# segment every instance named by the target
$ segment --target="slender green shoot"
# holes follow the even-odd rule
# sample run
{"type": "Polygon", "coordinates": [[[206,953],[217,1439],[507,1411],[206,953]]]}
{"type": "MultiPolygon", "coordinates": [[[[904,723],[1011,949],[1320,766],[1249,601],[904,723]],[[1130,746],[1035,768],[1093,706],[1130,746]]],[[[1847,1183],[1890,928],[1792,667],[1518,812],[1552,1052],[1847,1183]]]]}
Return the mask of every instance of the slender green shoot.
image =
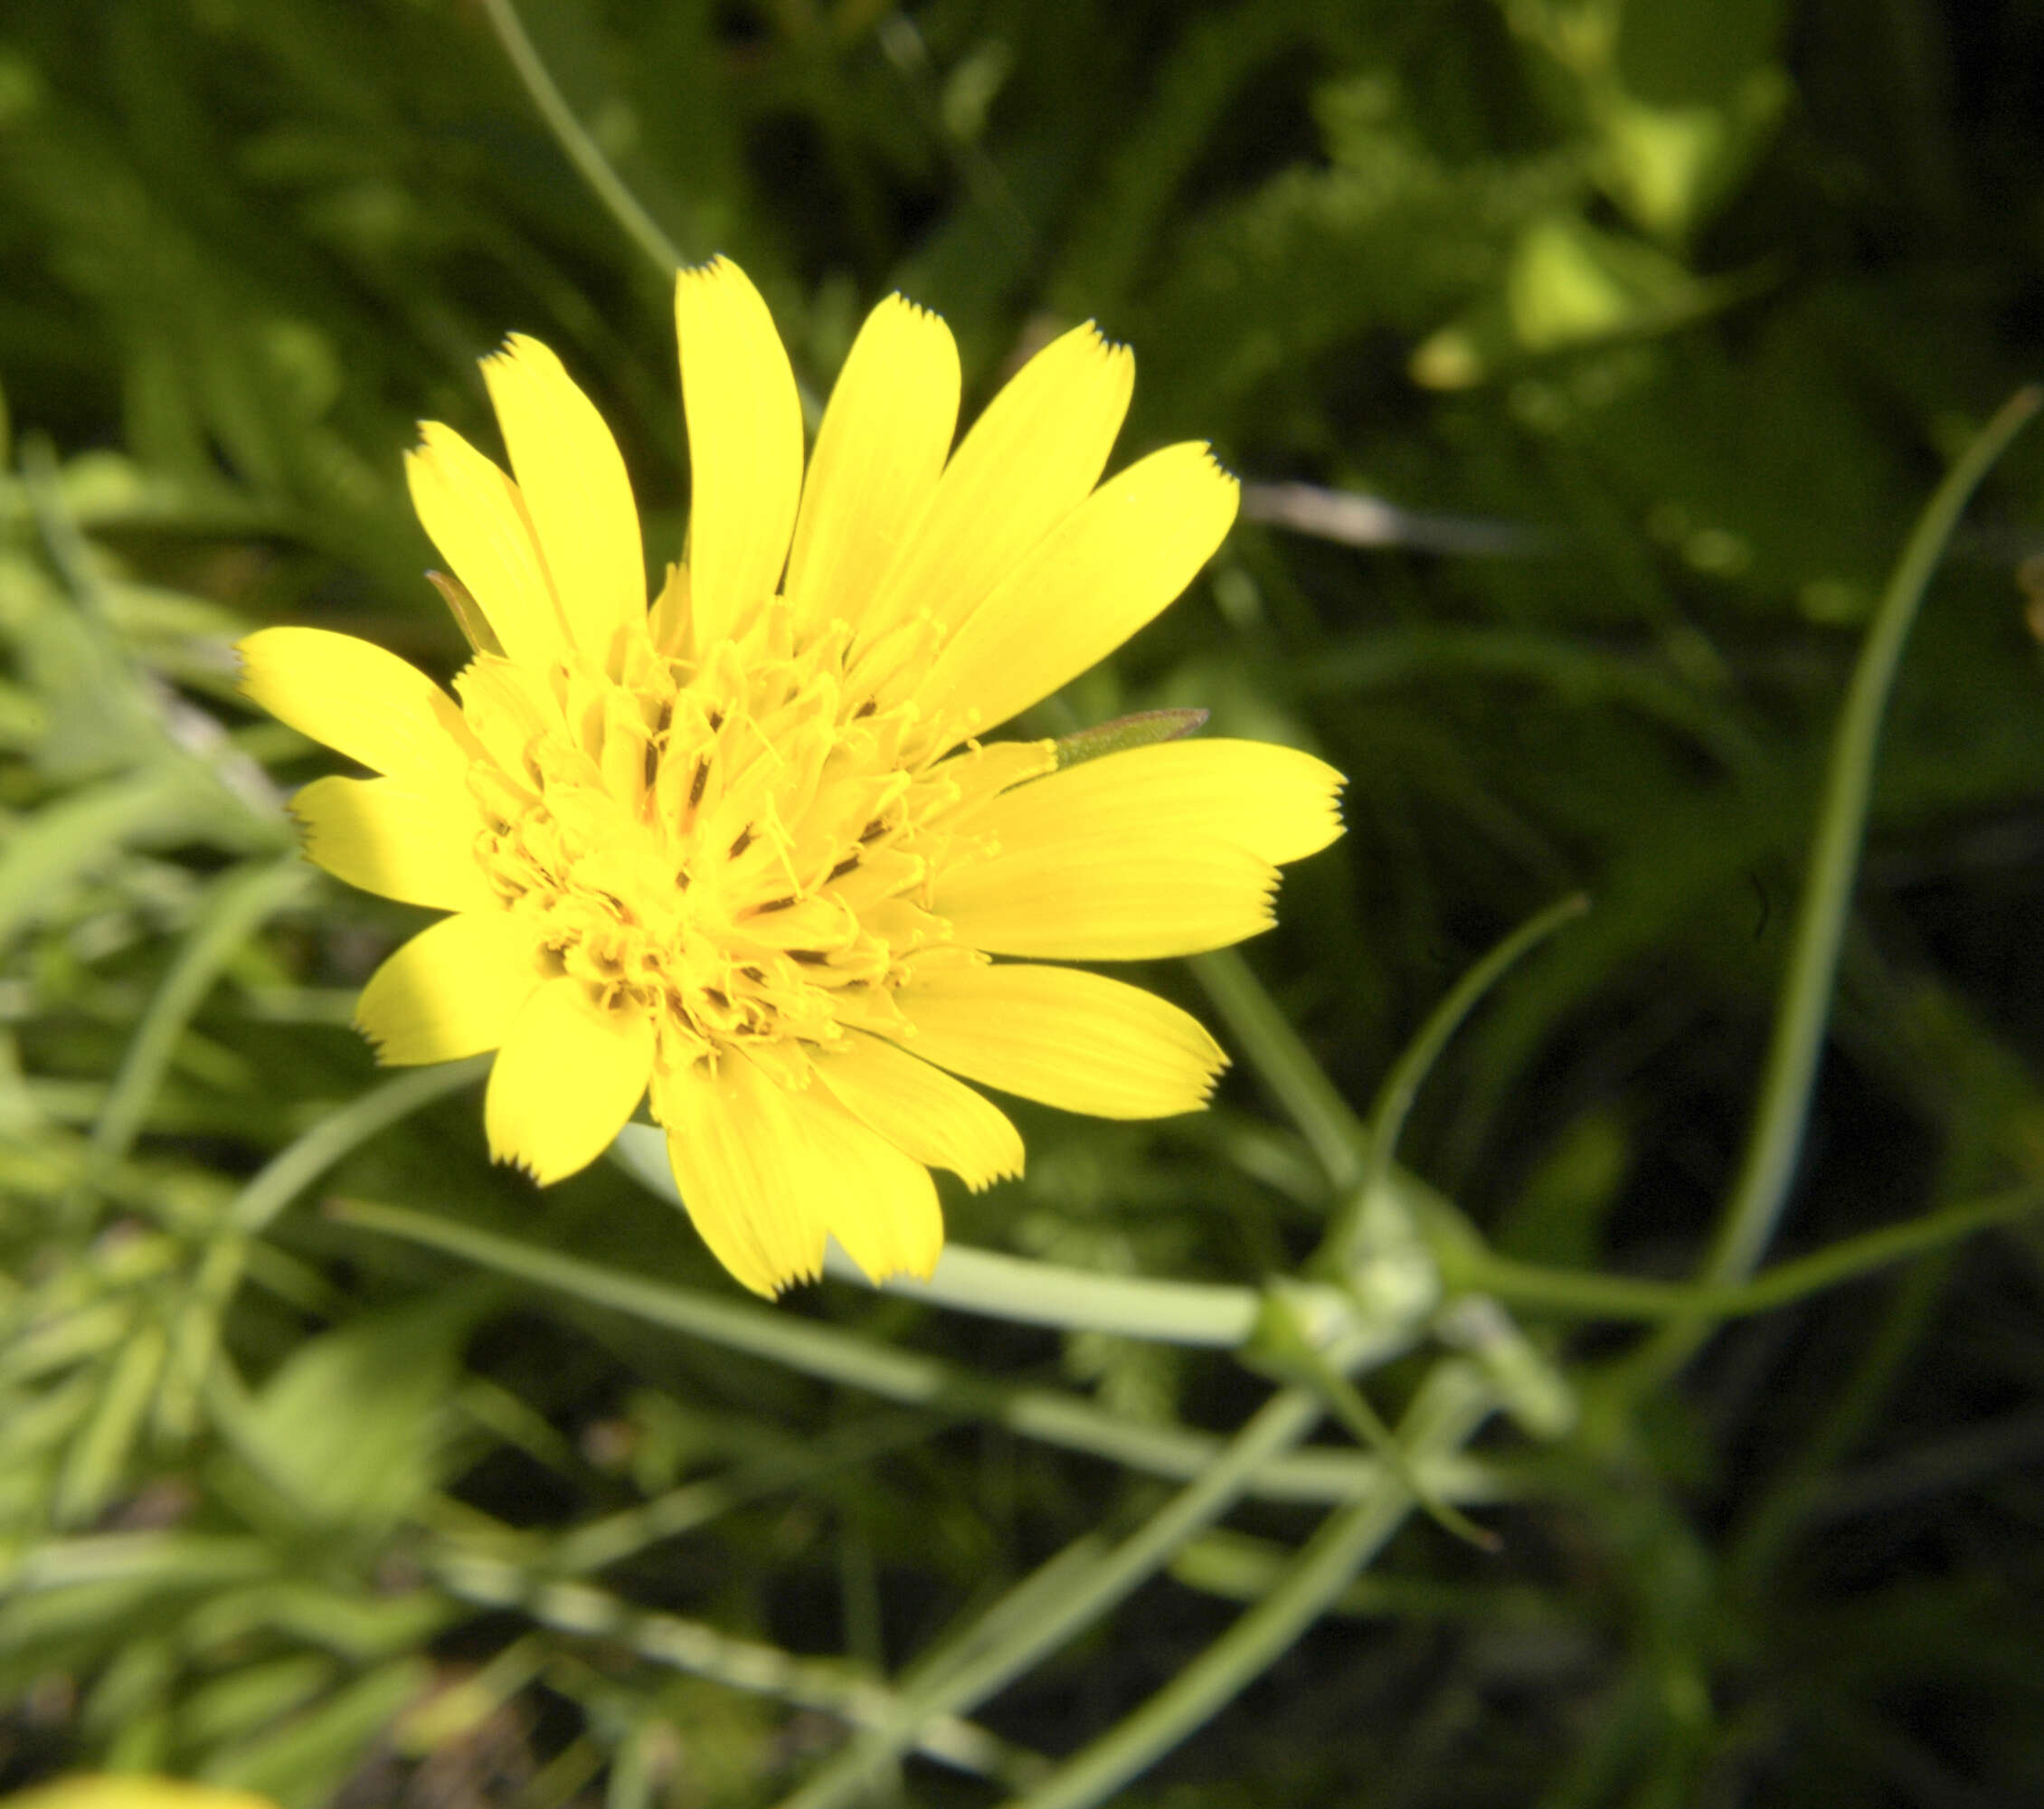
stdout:
{"type": "Polygon", "coordinates": [[[633,243],[667,277],[689,260],[631,192],[565,99],[525,29],[512,0],[482,0],[483,9],[509,62],[563,153],[633,243]]]}
{"type": "Polygon", "coordinates": [[[1365,1130],[1365,1144],[1357,1184],[1341,1199],[1322,1248],[1330,1268],[1345,1274],[1363,1255],[1371,1232],[1371,1217],[1390,1197],[1387,1184],[1398,1139],[1420,1086],[1463,1019],[1515,964],[1562,926],[1588,910],[1588,897],[1578,893],[1562,900],[1514,930],[1467,971],[1432,1011],[1388,1073],[1374,1102],[1365,1130]]]}
{"type": "MultiPolygon", "coordinates": [[[[1704,1282],[1725,1284],[1749,1276],[1773,1238],[1796,1170],[1827,1026],[1844,930],[1850,914],[1885,711],[1905,647],[1926,590],[1973,495],[2016,436],[2044,406],[2044,387],[2029,384],[2006,402],[1960,457],[1925,507],[1891,576],[1856,665],[1832,744],[1806,882],[1799,908],[1747,1149],[1701,1273],[1704,1282]]],[[[1632,1369],[1642,1387],[1680,1368],[1708,1333],[1704,1321],[1670,1324],[1637,1354],[1632,1369]]]]}

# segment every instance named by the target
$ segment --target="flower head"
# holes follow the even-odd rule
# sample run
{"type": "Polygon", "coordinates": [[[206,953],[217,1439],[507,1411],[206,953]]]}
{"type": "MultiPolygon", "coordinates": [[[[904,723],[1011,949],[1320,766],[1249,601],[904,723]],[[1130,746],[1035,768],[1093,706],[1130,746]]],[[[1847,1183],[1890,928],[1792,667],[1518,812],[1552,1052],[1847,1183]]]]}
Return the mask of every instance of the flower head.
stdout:
{"type": "Polygon", "coordinates": [[[296,798],[310,858],[352,885],[451,914],[399,948],[364,989],[357,1020],[389,1063],[430,1063],[495,1049],[485,1120],[493,1153],[548,1183],[592,1161],[644,1100],[665,1130],[679,1191],[708,1245],[743,1284],[764,1294],[819,1272],[828,1236],[871,1275],[930,1273],[943,1238],[932,1165],[979,1188],[1022,1170],[1023,1144],[1006,1115],[956,1076],[1082,1113],[1137,1119],[1200,1106],[1225,1057],[1195,1019],[1141,989],[1051,961],[1170,956],[1228,944],[1267,926],[1277,867],[1333,839],[1339,774],[1292,749],[1214,739],[1139,747],[1060,770],[1054,743],[978,739],[1106,655],[1181,592],[1233,522],[1238,488],[1201,444],[1173,445],[1098,483],[1131,392],[1131,358],[1083,327],[1042,350],[998,394],[953,453],[960,365],[944,323],[895,297],[867,318],[834,391],[807,469],[797,388],[764,303],[738,268],[722,260],[679,276],[677,308],[694,496],[687,553],[648,606],[639,519],[619,450],[592,406],[544,346],[517,336],[482,365],[516,478],[442,425],[427,424],[408,468],[414,504],[455,577],[440,582],[478,649],[449,694],[373,644],[314,629],[266,629],[241,643],[248,696],[379,776],[318,779],[296,798]]]}

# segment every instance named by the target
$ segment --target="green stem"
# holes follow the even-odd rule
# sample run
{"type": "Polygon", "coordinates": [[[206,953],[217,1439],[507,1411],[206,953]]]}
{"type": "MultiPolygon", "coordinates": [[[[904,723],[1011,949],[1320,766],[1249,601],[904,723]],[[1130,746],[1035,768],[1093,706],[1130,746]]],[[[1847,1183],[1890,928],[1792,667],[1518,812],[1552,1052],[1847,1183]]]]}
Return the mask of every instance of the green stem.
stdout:
{"type": "MultiPolygon", "coordinates": [[[[1192,1347],[1236,1349],[1255,1337],[1266,1299],[1261,1292],[1239,1286],[1114,1274],[1046,1263],[948,1243],[928,1281],[896,1277],[878,1285],[880,1292],[938,1307],[1070,1331],[1087,1331],[1192,1347]]],[[[1292,1302],[1322,1346],[1359,1344],[1370,1351],[1408,1342],[1415,1314],[1401,1299],[1369,1300],[1331,1284],[1302,1284],[1292,1288],[1292,1302]]],[[[657,1197],[680,1207],[662,1134],[655,1126],[626,1125],[610,1151],[616,1161],[657,1197]]],[[[833,1279],[868,1287],[876,1285],[834,1245],[827,1253],[825,1273],[833,1279]]]]}
{"type": "MultiPolygon", "coordinates": [[[[1856,666],[1832,745],[1806,885],[1798,909],[1782,998],[1765,1062],[1758,1104],[1744,1161],[1704,1266],[1703,1280],[1719,1284],[1748,1276],[1774,1236],[1796,1167],[1828,1019],[1841,945],[1850,908],[1885,709],[1905,646],[1926,590],[1973,493],[2018,432],[2044,407],[2044,388],[2032,385],[2017,391],[1967,448],[1926,505],[1896,567],[1856,666]]],[[[1633,1371],[1644,1386],[1680,1367],[1708,1332],[1702,1323],[1672,1323],[1639,1352],[1633,1371]]]]}
{"type": "MultiPolygon", "coordinates": [[[[881,1291],[934,1306],[1065,1330],[1085,1330],[1195,1347],[1234,1348],[1247,1340],[1254,1328],[1263,1300],[1256,1291],[1244,1287],[1118,1275],[1057,1265],[948,1243],[928,1281],[897,1278],[882,1284],[881,1291]]],[[[655,1126],[626,1125],[611,1147],[615,1160],[651,1192],[679,1206],[663,1134],[655,1126]]],[[[834,1246],[827,1255],[825,1273],[837,1280],[871,1287],[874,1283],[834,1246]]]]}
{"type": "MultiPolygon", "coordinates": [[[[1193,1733],[1280,1657],[1341,1595],[1362,1565],[1392,1535],[1411,1508],[1411,1496],[1388,1473],[1377,1491],[1330,1516],[1266,1596],[1144,1705],[1065,1764],[1044,1785],[1018,1800],[1013,1809],[1085,1809],[1106,1799],[1193,1733]]],[[[1409,1414],[1404,1435],[1412,1462],[1442,1455],[1463,1444],[1493,1406],[1493,1396],[1467,1366],[1443,1362],[1431,1375],[1409,1414]]]]}
{"type": "Polygon", "coordinates": [[[1398,1138],[1422,1082],[1469,1012],[1524,955],[1588,908],[1587,897],[1578,893],[1562,900],[1513,931],[1468,970],[1433,1010],[1387,1074],[1369,1113],[1358,1184],[1341,1199],[1323,1245],[1337,1273],[1346,1273],[1362,1257],[1368,1239],[1371,1212],[1380,1210],[1389,1197],[1387,1183],[1398,1138]]]}
{"type": "MultiPolygon", "coordinates": [[[[1091,1331],[1186,1346],[1233,1349],[1246,1341],[1255,1325],[1262,1298],[1254,1289],[1106,1274],[1045,1263],[948,1243],[929,1281],[895,1278],[881,1285],[885,1293],[956,1311],[1069,1331],[1091,1331]]],[[[873,1285],[856,1266],[834,1250],[827,1256],[826,1274],[837,1280],[873,1285]]]]}
{"type": "Polygon", "coordinates": [[[567,102],[524,28],[512,0],[482,0],[484,11],[507,57],[561,148],[592,191],[628,235],[665,276],[670,276],[688,260],[630,191],[567,102]]]}
{"type": "Polygon", "coordinates": [[[1982,1229],[2018,1220],[2044,1209],[2044,1188],[2027,1186],[1982,1201],[1959,1205],[1836,1243],[1821,1251],[1772,1266],[1752,1281],[1728,1283],[1676,1283],[1542,1267],[1475,1250],[1460,1251],[1448,1262],[1446,1281],[1452,1289],[1479,1291],[1512,1302],[1575,1317],[1630,1321],[1719,1320],[1756,1314],[1962,1239],[1982,1229]]]}

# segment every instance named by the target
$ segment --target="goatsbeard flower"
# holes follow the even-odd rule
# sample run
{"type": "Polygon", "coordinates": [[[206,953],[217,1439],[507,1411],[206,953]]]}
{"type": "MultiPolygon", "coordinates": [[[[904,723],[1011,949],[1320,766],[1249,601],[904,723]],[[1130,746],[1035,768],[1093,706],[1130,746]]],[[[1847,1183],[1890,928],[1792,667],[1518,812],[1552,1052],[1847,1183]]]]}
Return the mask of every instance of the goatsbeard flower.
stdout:
{"type": "Polygon", "coordinates": [[[544,346],[516,336],[482,365],[516,479],[443,425],[427,423],[407,469],[416,509],[454,576],[440,582],[477,650],[449,694],[412,667],[363,639],[307,628],[266,629],[241,643],[250,697],[379,776],[317,779],[295,799],[310,859],[357,887],[450,914],[396,950],[366,983],[356,1020],[387,1063],[433,1063],[496,1049],[484,1112],[492,1154],[549,1183],[587,1166],[648,1098],[686,1208],[709,1246],[740,1283],[763,1294],[819,1274],[831,1236],[869,1276],[930,1274],[943,1239],[932,1165],[979,1189],[1022,1170],[1023,1143],[1005,1113],[957,1077],[1083,1113],[1142,1119],[1201,1106],[1226,1057],[1194,1018],[1141,989],[1054,961],[1173,956],[1231,944],[1268,926],[1277,869],[1338,836],[1337,772],[1296,750],[1223,739],[1169,741],[1061,767],[1054,742],[977,739],[1087,669],[1174,600],[1217,546],[1235,515],[1238,488],[1199,443],[1169,446],[1097,484],[1131,394],[1132,359],[1084,326],[1031,358],[951,451],[961,379],[945,324],[895,296],[870,315],[835,387],[804,477],[802,418],[791,370],[762,299],[725,260],[679,275],[676,306],[694,496],[686,554],[648,607],[639,518],[620,451],[593,406],[544,346]]]}

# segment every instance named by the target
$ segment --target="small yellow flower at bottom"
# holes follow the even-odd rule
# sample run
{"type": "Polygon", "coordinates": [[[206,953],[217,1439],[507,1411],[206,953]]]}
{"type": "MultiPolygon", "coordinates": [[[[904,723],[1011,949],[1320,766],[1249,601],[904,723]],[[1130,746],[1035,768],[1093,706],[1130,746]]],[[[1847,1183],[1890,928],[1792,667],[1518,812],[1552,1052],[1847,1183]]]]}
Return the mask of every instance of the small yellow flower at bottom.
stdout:
{"type": "Polygon", "coordinates": [[[270,1799],[246,1792],[138,1774],[82,1774],[62,1777],[0,1800],[0,1809],[277,1809],[270,1799]]]}
{"type": "Polygon", "coordinates": [[[1195,1018],[1140,988],[1055,962],[1174,956],[1230,944],[1269,926],[1278,868],[1339,836],[1339,772],[1294,749],[1215,738],[1140,746],[1059,770],[1054,743],[979,739],[1112,651],[1180,593],[1232,525],[1239,488],[1200,443],[1169,446],[1100,482],[1133,385],[1130,354],[1082,326],[1035,355],[954,449],[960,363],[943,321],[895,296],[868,317],[834,390],[804,475],[802,421],[791,371],[763,301],[737,267],[723,260],[679,274],[676,306],[693,484],[689,554],[648,605],[639,517],[619,450],[594,408],[544,346],[517,336],[483,364],[515,478],[443,425],[427,424],[408,468],[416,508],[455,576],[442,582],[478,649],[452,696],[372,644],[313,629],[267,629],[241,643],[249,696],[378,776],[317,780],[295,800],[311,859],[356,886],[452,914],[402,946],[367,982],[357,1019],[388,1063],[431,1063],[497,1049],[484,1113],[493,1154],[550,1183],[589,1164],[648,1097],[693,1222],[734,1277],[762,1294],[818,1274],[830,1236],[871,1276],[930,1274],[943,1238],[932,1166],[980,1189],[1023,1168],[1022,1141],[1005,1114],[961,1079],[1086,1114],[1141,1119],[1202,1106],[1226,1057],[1195,1018]]]}

